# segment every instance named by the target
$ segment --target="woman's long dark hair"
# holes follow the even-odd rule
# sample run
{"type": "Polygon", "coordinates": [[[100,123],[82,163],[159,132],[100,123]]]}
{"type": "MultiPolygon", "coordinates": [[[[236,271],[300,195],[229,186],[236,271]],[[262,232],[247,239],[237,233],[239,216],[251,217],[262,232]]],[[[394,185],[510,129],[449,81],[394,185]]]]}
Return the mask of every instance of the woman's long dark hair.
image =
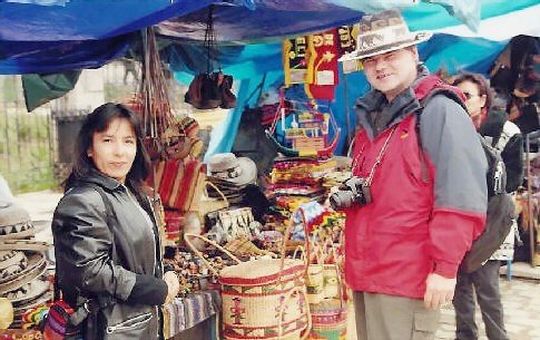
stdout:
{"type": "Polygon", "coordinates": [[[92,145],[93,135],[97,132],[105,131],[113,119],[120,118],[124,118],[129,121],[135,132],[137,141],[135,158],[131,168],[126,177],[126,183],[129,183],[137,192],[141,189],[143,182],[150,172],[150,163],[148,155],[143,143],[143,137],[139,119],[137,115],[124,105],[109,102],[102,105],[97,108],[85,118],[84,122],[76,139],[71,172],[65,184],[66,189],[70,187],[77,181],[89,175],[91,171],[96,171],[94,163],[88,156],[88,150],[92,145]]]}

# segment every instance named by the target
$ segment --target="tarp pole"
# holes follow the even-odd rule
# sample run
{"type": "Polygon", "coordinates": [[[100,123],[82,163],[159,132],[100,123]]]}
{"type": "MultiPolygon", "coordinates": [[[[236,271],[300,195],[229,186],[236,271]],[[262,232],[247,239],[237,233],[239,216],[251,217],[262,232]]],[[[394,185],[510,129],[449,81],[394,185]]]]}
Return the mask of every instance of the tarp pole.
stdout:
{"type": "Polygon", "coordinates": [[[343,78],[344,99],[345,105],[345,111],[347,138],[347,146],[349,147],[351,143],[351,126],[350,111],[348,89],[347,77],[345,73],[344,73],[342,68],[343,78]]]}

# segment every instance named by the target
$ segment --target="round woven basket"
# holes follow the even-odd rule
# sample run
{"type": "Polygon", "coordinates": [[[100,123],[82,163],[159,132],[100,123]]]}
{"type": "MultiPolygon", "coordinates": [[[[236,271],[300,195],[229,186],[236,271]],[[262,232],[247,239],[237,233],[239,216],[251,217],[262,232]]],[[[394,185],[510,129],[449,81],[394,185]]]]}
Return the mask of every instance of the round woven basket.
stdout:
{"type": "Polygon", "coordinates": [[[200,235],[186,234],[185,239],[187,244],[202,260],[214,274],[218,275],[221,287],[222,307],[222,319],[223,337],[228,340],[283,339],[297,339],[308,337],[311,322],[305,284],[305,275],[306,267],[304,261],[293,259],[286,259],[283,250],[280,259],[264,258],[246,262],[241,262],[232,254],[224,248],[200,235]],[[219,249],[235,260],[238,264],[224,268],[218,273],[204,257],[202,253],[191,246],[191,238],[199,238],[219,249]]]}

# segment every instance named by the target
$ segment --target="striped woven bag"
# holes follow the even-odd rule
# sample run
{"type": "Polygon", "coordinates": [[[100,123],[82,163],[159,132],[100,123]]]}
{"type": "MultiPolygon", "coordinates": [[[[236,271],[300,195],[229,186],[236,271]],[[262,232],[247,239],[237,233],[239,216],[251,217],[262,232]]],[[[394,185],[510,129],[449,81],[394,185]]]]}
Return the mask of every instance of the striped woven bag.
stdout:
{"type": "Polygon", "coordinates": [[[57,300],[50,307],[47,316],[44,321],[43,332],[43,336],[45,340],[62,340],[69,337],[71,339],[82,339],[82,336],[80,327],[72,327],[69,320],[74,311],[64,300],[57,300]]]}

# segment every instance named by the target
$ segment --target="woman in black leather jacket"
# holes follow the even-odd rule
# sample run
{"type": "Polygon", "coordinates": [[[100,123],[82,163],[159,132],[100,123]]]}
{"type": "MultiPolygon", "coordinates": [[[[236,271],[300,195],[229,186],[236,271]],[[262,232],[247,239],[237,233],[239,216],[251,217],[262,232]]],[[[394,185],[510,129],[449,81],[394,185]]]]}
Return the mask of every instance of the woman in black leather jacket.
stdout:
{"type": "Polygon", "coordinates": [[[163,273],[161,246],[151,203],[143,190],[143,182],[150,169],[147,155],[142,143],[142,135],[138,119],[134,113],[121,104],[106,103],[93,111],[85,120],[76,141],[73,169],[66,183],[66,191],[55,211],[52,226],[56,259],[57,288],[61,290],[65,299],[77,312],[80,317],[82,334],[85,339],[153,339],[162,338],[160,305],[174,298],[178,291],[178,280],[173,272],[163,273]]]}

